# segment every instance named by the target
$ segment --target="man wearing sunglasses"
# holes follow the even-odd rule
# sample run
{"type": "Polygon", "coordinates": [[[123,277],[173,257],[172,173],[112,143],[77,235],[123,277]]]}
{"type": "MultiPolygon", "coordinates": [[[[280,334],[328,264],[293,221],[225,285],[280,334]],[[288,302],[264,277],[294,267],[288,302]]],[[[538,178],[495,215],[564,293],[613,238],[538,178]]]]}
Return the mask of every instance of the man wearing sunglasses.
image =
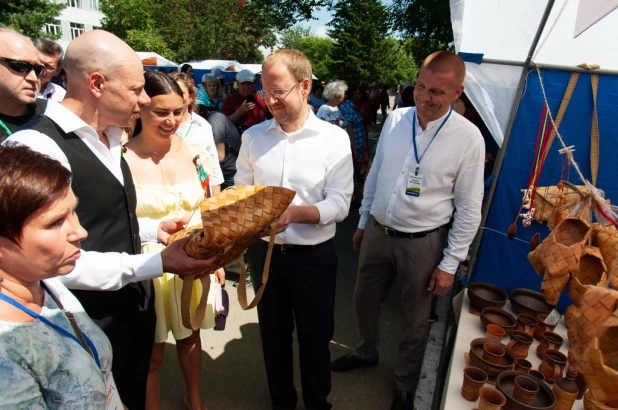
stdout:
{"type": "MultiPolygon", "coordinates": [[[[262,77],[264,89],[259,92],[275,118],[252,127],[244,133],[236,166],[235,185],[273,185],[294,189],[297,193],[292,203],[277,221],[277,233],[270,263],[269,280],[261,301],[257,306],[267,378],[273,409],[292,410],[296,408],[297,397],[293,376],[292,332],[297,329],[303,402],[307,410],[326,410],[332,408],[327,398],[331,388],[331,378],[329,345],[334,331],[334,311],[336,279],[338,260],[333,241],[337,223],[347,217],[353,188],[353,166],[350,143],[347,133],[340,128],[316,117],[307,101],[311,86],[312,71],[310,61],[297,50],[277,50],[266,58],[263,64],[262,77]]],[[[268,245],[263,239],[248,248],[247,256],[255,290],[259,288],[268,245]]]]}
{"type": "Polygon", "coordinates": [[[254,125],[263,122],[264,120],[272,117],[266,106],[263,98],[260,98],[255,95],[255,74],[249,70],[242,70],[236,75],[236,80],[238,84],[238,91],[231,94],[224,101],[221,110],[232,122],[234,122],[241,132],[254,125]]]}
{"type": "Polygon", "coordinates": [[[39,77],[43,74],[44,66],[40,64],[38,51],[33,45],[30,39],[10,29],[0,28],[0,143],[17,129],[45,111],[46,101],[36,99],[40,83],[39,77]]]}
{"type": "Polygon", "coordinates": [[[64,54],[62,47],[56,42],[47,38],[36,38],[33,43],[39,52],[40,59],[45,68],[44,74],[41,78],[41,82],[39,98],[51,99],[58,102],[62,101],[66,93],[64,89],[60,86],[51,82],[52,78],[56,77],[62,69],[62,61],[64,54]]]}

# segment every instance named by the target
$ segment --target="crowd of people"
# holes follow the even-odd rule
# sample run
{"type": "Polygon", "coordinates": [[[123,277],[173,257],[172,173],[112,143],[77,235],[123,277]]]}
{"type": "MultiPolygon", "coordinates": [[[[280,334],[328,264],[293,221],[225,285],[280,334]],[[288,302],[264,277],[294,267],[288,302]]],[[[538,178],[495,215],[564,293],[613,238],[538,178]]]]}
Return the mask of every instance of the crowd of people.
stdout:
{"type": "MultiPolygon", "coordinates": [[[[308,410],[330,409],[331,372],[378,364],[379,309],[395,280],[400,292],[404,319],[394,376],[395,391],[391,409],[413,409],[426,341],[432,299],[450,290],[458,264],[463,261],[480,222],[483,187],[484,142],[479,130],[450,106],[462,95],[465,66],[457,55],[439,51],[425,58],[413,91],[413,102],[399,98],[397,109],[386,115],[390,104],[386,90],[372,83],[369,90],[340,81],[313,85],[311,63],[300,51],[275,50],[262,62],[261,89],[256,92],[256,75],[246,69],[236,74],[237,91],[225,96],[221,77],[206,74],[197,88],[190,65],[173,74],[145,70],[135,52],[119,38],[102,30],[88,31],[70,43],[66,53],[50,39],[31,40],[10,29],[0,29],[0,244],[0,408],[99,408],[160,409],[160,367],[168,334],[172,333],[186,386],[184,403],[187,409],[206,409],[200,392],[201,352],[200,331],[183,327],[178,306],[182,277],[210,270],[214,259],[194,260],[183,251],[188,237],[167,244],[170,235],[200,221],[199,202],[232,185],[272,185],[294,189],[297,196],[277,221],[268,285],[257,308],[267,382],[273,409],[294,409],[298,402],[293,375],[292,332],[296,329],[299,349],[302,398],[308,410]],[[348,216],[353,195],[361,203],[359,224],[351,242],[360,253],[354,300],[361,339],[354,352],[331,362],[329,346],[336,325],[334,313],[338,259],[333,242],[337,224],[348,216]],[[366,129],[381,108],[384,125],[371,166],[366,129]],[[353,189],[358,178],[366,179],[363,195],[353,189]],[[65,73],[65,90],[50,80],[65,73]]],[[[246,251],[254,289],[260,288],[268,247],[265,236],[246,251]]],[[[209,308],[200,329],[213,328],[215,309],[209,294],[209,308]]],[[[219,267],[211,276],[212,283],[225,284],[225,269],[219,267]]],[[[193,293],[197,304],[203,290],[196,280],[193,293]]]]}

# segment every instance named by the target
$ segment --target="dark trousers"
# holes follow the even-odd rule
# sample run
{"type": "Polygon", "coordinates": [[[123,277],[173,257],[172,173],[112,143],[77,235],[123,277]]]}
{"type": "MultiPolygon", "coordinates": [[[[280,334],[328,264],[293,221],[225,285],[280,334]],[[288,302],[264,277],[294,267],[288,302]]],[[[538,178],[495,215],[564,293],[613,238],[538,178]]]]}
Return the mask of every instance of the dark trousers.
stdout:
{"type": "MultiPolygon", "coordinates": [[[[310,247],[289,247],[282,249],[276,244],[272,254],[268,282],[262,298],[257,307],[265,365],[273,409],[278,410],[294,409],[297,403],[297,397],[293,379],[293,366],[292,333],[296,324],[299,347],[301,382],[304,402],[307,410],[317,410],[330,409],[327,397],[331,389],[331,377],[329,344],[334,332],[334,307],[338,258],[332,240],[310,247]]],[[[262,272],[268,244],[260,240],[248,249],[247,257],[254,287],[257,291],[262,282],[262,272]]]]}
{"type": "Polygon", "coordinates": [[[154,293],[152,290],[146,309],[137,308],[130,312],[118,312],[106,317],[92,318],[95,323],[104,331],[111,343],[113,352],[112,373],[122,401],[127,408],[133,410],[145,410],[146,384],[154,340],[156,320],[154,305],[154,293]]]}
{"type": "Polygon", "coordinates": [[[397,360],[394,370],[396,388],[414,396],[419,382],[427,338],[429,331],[429,318],[433,296],[427,290],[432,273],[441,261],[447,241],[448,228],[445,226],[421,238],[405,238],[388,236],[378,228],[372,217],[367,223],[360,251],[354,301],[361,340],[356,349],[356,353],[362,360],[373,361],[378,358],[379,326],[380,310],[393,282],[397,283],[399,290],[403,316],[403,326],[400,337],[397,360]]]}

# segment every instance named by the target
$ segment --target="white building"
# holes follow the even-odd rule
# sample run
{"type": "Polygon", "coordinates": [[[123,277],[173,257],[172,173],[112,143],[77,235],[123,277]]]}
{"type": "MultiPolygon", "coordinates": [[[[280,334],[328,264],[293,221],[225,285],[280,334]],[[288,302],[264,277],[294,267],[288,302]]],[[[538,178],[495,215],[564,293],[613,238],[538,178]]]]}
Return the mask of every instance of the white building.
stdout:
{"type": "Polygon", "coordinates": [[[66,3],[67,7],[61,12],[59,19],[46,24],[46,31],[50,34],[59,34],[60,36],[57,41],[65,50],[71,40],[75,39],[84,32],[95,29],[100,27],[103,15],[99,10],[100,0],[49,0],[61,3],[66,3]]]}

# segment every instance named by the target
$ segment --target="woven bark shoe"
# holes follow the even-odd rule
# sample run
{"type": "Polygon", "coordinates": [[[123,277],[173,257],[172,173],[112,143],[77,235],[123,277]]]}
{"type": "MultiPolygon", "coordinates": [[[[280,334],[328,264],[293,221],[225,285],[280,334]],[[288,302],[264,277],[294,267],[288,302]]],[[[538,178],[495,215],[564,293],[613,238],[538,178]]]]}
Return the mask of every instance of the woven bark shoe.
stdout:
{"type": "Polygon", "coordinates": [[[566,275],[571,272],[579,270],[580,256],[581,258],[585,243],[591,233],[590,225],[582,219],[569,217],[564,219],[546,239],[543,243],[543,256],[547,274],[552,277],[556,277],[566,275]]]}

